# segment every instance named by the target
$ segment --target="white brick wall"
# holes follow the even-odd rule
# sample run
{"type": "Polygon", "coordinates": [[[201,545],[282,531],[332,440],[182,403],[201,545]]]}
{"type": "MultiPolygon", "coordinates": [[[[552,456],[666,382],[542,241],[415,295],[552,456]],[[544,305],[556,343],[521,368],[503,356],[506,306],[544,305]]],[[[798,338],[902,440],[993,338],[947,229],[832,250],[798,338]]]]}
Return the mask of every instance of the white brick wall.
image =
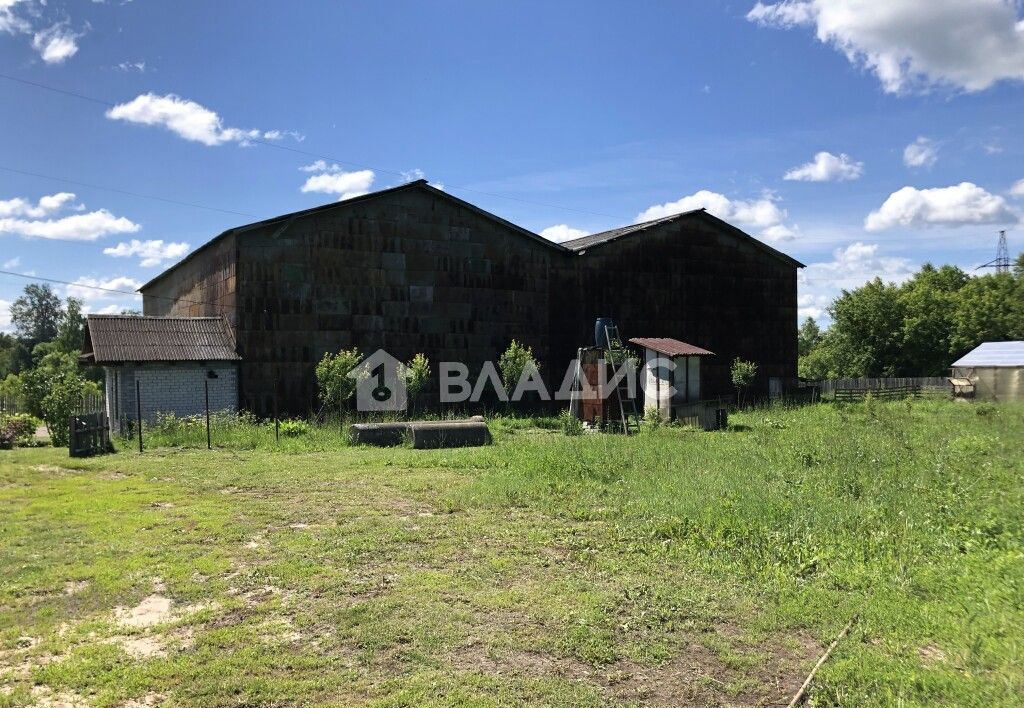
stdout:
{"type": "Polygon", "coordinates": [[[172,364],[145,364],[106,368],[106,385],[109,417],[116,428],[121,420],[136,420],[136,380],[140,385],[142,416],[146,421],[153,422],[158,413],[173,413],[178,416],[200,415],[205,413],[204,384],[208,383],[210,412],[238,409],[238,384],[237,365],[230,362],[212,362],[205,364],[180,362],[172,364]],[[217,373],[217,378],[207,378],[210,371],[217,373]]]}

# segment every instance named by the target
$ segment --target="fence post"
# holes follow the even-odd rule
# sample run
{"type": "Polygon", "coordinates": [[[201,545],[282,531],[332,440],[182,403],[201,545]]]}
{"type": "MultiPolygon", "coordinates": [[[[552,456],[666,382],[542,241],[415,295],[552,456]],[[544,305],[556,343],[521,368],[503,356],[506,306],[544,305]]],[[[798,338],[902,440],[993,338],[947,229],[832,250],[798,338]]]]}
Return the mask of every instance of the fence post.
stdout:
{"type": "Polygon", "coordinates": [[[208,450],[212,450],[210,424],[209,395],[209,389],[208,378],[204,380],[205,406],[207,443],[208,445],[208,450]]]}
{"type": "Polygon", "coordinates": [[[279,384],[279,380],[275,378],[274,397],[274,407],[275,429],[275,442],[279,443],[280,426],[279,415],[279,405],[278,400],[279,384]]]}
{"type": "Polygon", "coordinates": [[[136,396],[137,418],[139,453],[143,453],[143,438],[142,419],[141,404],[140,381],[136,378],[136,396]]]}

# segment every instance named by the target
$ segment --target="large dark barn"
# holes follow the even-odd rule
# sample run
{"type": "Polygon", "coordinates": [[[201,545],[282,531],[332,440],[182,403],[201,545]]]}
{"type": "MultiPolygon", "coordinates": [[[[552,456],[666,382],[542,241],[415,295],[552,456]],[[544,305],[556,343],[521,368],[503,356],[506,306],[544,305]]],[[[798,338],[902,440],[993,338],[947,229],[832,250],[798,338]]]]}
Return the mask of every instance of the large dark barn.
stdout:
{"type": "Polygon", "coordinates": [[[577,348],[592,342],[595,317],[614,317],[624,337],[674,337],[713,351],[716,356],[705,365],[703,396],[731,395],[728,366],[737,355],[759,363],[758,393],[764,394],[796,377],[797,270],[802,264],[701,210],[593,235],[558,245],[420,181],[227,230],[142,287],[145,315],[226,316],[234,329],[241,361],[239,388],[241,406],[262,415],[273,411],[275,390],[280,410],[298,414],[316,407],[315,365],[325,352],[357,346],[366,354],[382,347],[404,361],[421,351],[433,361],[462,361],[472,369],[497,358],[513,338],[530,344],[556,387],[577,348]]]}

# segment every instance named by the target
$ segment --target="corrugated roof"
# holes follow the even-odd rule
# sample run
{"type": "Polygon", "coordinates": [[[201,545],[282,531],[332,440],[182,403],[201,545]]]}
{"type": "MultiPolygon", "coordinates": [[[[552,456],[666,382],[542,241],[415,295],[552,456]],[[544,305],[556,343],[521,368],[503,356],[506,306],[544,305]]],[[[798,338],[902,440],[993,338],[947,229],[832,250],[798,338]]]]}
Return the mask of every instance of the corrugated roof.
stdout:
{"type": "Polygon", "coordinates": [[[730,231],[756,248],[795,267],[804,267],[804,264],[762,242],[731,224],[708,213],[704,208],[671,215],[657,219],[614,229],[563,242],[564,247],[579,254],[588,249],[608,243],[677,220],[696,217],[713,223],[730,231]]]}
{"type": "Polygon", "coordinates": [[[956,368],[967,367],[1024,367],[1024,341],[1009,341],[1005,342],[984,342],[963,357],[950,366],[956,368]]]}
{"type": "Polygon", "coordinates": [[[655,351],[668,356],[704,356],[715,355],[710,351],[682,341],[670,338],[630,338],[629,342],[655,351]]]}
{"type": "Polygon", "coordinates": [[[235,349],[235,341],[227,321],[221,317],[154,317],[115,315],[90,315],[87,319],[87,327],[81,360],[92,363],[167,361],[220,361],[241,360],[235,349]]]}

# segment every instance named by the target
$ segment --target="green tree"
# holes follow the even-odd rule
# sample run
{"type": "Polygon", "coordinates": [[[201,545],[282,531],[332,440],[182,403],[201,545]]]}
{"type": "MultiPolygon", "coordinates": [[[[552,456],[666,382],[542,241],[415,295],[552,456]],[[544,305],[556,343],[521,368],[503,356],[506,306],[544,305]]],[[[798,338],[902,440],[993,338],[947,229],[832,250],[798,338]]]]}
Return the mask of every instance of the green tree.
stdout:
{"type": "Polygon", "coordinates": [[[919,376],[935,376],[944,374],[950,362],[950,346],[954,314],[961,290],[970,279],[963,271],[951,265],[937,269],[926,263],[920,271],[900,287],[898,296],[903,312],[902,337],[902,355],[899,368],[888,375],[919,376]]]}
{"type": "Polygon", "coordinates": [[[422,353],[418,353],[402,367],[401,373],[405,383],[409,408],[414,409],[419,396],[426,385],[431,373],[430,360],[422,353]]]}
{"type": "Polygon", "coordinates": [[[315,372],[318,384],[320,400],[325,408],[332,412],[339,413],[343,412],[347,407],[356,390],[357,380],[349,376],[349,373],[356,369],[364,358],[357,347],[349,350],[341,350],[336,354],[325,353],[321,361],[317,364],[315,372]]]}
{"type": "Polygon", "coordinates": [[[22,377],[23,387],[23,396],[28,412],[44,421],[54,446],[66,446],[68,442],[70,417],[77,412],[84,394],[95,390],[95,384],[87,381],[80,375],[74,355],[55,351],[44,356],[34,368],[24,373],[22,377]]]}
{"type": "Polygon", "coordinates": [[[26,286],[22,294],[10,306],[11,319],[18,337],[28,342],[30,347],[38,343],[50,341],[57,337],[64,312],[60,299],[49,285],[32,283],[26,286]]]}
{"type": "Polygon", "coordinates": [[[732,363],[730,371],[731,382],[737,391],[737,404],[742,405],[745,392],[753,385],[757,375],[758,367],[756,363],[742,359],[737,357],[732,363]]]}
{"type": "Polygon", "coordinates": [[[531,347],[524,345],[513,339],[507,349],[500,355],[498,365],[502,383],[510,397],[524,374],[535,375],[539,370],[540,366],[535,358],[531,347]]]}
{"type": "Polygon", "coordinates": [[[965,353],[984,341],[999,341],[1024,339],[1024,279],[1018,270],[1016,274],[996,273],[970,279],[960,292],[952,317],[952,330],[949,349],[953,358],[965,353]]]}
{"type": "Polygon", "coordinates": [[[798,330],[798,354],[802,357],[808,355],[820,342],[822,335],[821,329],[812,317],[807,317],[798,330]]]}
{"type": "Polygon", "coordinates": [[[75,298],[67,298],[65,305],[58,327],[57,333],[54,341],[59,350],[77,355],[81,351],[84,341],[86,319],[82,312],[82,301],[75,298]]]}

